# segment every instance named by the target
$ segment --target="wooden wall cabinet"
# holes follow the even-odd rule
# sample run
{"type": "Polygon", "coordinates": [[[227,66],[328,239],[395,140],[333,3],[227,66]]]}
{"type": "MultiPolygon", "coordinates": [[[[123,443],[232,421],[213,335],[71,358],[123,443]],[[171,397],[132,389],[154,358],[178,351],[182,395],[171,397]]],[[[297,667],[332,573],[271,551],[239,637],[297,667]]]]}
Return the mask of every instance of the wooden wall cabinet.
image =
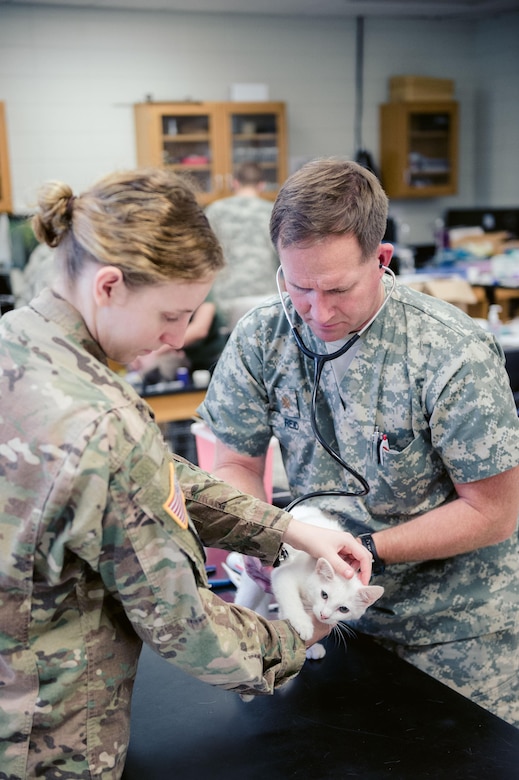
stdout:
{"type": "Polygon", "coordinates": [[[12,212],[11,186],[9,160],[8,152],[7,131],[5,111],[5,104],[0,101],[0,212],[12,212]]]}
{"type": "Polygon", "coordinates": [[[458,186],[458,105],[456,101],[435,102],[431,101],[413,102],[389,102],[380,107],[380,159],[382,183],[388,196],[394,198],[416,198],[445,196],[455,194],[458,186]]]}
{"type": "Polygon", "coordinates": [[[190,176],[197,190],[199,202],[204,205],[216,199],[232,194],[233,172],[241,162],[256,162],[263,168],[267,185],[265,197],[274,199],[280,186],[287,176],[287,141],[285,103],[276,102],[231,102],[225,103],[207,102],[169,103],[142,103],[134,105],[138,166],[167,167],[190,176]]]}

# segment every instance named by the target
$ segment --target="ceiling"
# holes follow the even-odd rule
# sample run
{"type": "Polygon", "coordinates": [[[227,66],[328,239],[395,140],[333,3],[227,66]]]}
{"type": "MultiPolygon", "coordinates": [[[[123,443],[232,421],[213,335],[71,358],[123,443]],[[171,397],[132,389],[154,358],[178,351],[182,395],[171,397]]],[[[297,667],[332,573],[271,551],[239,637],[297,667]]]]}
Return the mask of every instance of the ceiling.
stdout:
{"type": "Polygon", "coordinates": [[[49,6],[138,10],[153,10],[226,14],[230,13],[310,17],[348,17],[355,16],[364,17],[375,16],[442,19],[449,18],[484,18],[494,16],[503,12],[519,10],[519,0],[0,0],[0,5],[45,5],[49,6]]]}

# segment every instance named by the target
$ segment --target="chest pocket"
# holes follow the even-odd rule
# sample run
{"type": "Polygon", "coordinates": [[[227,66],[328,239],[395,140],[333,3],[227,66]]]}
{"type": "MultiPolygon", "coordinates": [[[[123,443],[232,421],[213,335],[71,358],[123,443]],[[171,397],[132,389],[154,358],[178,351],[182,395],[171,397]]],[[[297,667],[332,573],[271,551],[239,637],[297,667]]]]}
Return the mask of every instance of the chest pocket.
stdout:
{"type": "Polygon", "coordinates": [[[379,464],[373,458],[368,465],[368,480],[372,489],[366,500],[374,514],[385,513],[413,513],[427,511],[448,497],[452,491],[452,483],[448,477],[439,456],[419,436],[401,451],[391,450],[385,454],[383,465],[379,464]]]}

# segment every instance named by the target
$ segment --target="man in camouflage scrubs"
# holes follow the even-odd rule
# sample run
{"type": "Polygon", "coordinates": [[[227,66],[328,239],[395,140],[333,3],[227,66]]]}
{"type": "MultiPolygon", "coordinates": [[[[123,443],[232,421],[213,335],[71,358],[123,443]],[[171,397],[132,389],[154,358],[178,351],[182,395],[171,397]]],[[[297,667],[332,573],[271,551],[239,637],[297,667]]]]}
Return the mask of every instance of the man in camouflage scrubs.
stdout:
{"type": "MultiPolygon", "coordinates": [[[[387,299],[387,304],[345,357],[324,365],[317,401],[317,422],[324,438],[370,485],[366,496],[317,497],[309,500],[338,518],[355,535],[368,533],[387,569],[376,578],[385,588],[384,596],[362,618],[357,626],[412,663],[512,723],[519,725],[518,624],[519,616],[518,543],[519,425],[501,350],[493,338],[456,307],[398,284],[393,291],[383,268],[391,258],[391,247],[380,243],[384,227],[381,189],[374,177],[351,163],[319,161],[308,165],[286,182],[275,204],[271,226],[287,288],[296,305],[286,298],[289,315],[307,346],[316,353],[333,352],[347,339],[333,328],[359,301],[354,296],[370,274],[374,280],[372,291],[385,287],[370,315],[387,299]],[[379,227],[373,249],[362,260],[360,238],[348,222],[341,222],[341,188],[350,189],[356,199],[363,198],[370,226],[378,217],[379,227]],[[370,215],[372,192],[378,193],[378,216],[370,215]],[[366,178],[370,194],[358,189],[358,176],[366,178]],[[382,452],[379,447],[382,435],[388,436],[382,452]],[[332,230],[326,211],[336,220],[332,230]]],[[[279,441],[292,497],[336,489],[359,494],[362,486],[318,444],[311,425],[311,396],[314,385],[314,365],[297,347],[279,299],[273,298],[246,315],[236,328],[220,360],[200,412],[218,438],[215,473],[256,495],[262,495],[261,477],[268,441],[273,434],[279,441]]]]}

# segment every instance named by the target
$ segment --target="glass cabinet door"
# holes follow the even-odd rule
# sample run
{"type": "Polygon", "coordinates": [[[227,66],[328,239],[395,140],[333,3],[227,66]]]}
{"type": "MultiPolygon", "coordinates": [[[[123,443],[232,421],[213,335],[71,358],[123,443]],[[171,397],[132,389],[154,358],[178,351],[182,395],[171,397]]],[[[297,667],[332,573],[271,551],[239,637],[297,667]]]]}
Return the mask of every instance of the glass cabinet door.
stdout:
{"type": "Polygon", "coordinates": [[[451,154],[452,116],[450,112],[443,111],[427,113],[420,111],[415,112],[410,111],[409,119],[408,183],[410,187],[443,187],[451,185],[452,175],[452,165],[451,154]]]}
{"type": "Polygon", "coordinates": [[[233,177],[239,165],[246,162],[254,162],[262,168],[266,184],[266,195],[273,198],[286,177],[286,136],[284,107],[274,106],[269,110],[268,104],[261,106],[257,104],[239,104],[234,111],[231,105],[227,110],[227,130],[230,140],[230,163],[227,170],[233,177]]]}
{"type": "Polygon", "coordinates": [[[456,101],[436,102],[408,102],[402,101],[381,105],[380,148],[382,183],[389,197],[413,198],[442,196],[455,194],[457,190],[458,164],[458,107],[456,101]]]}
{"type": "Polygon", "coordinates": [[[212,114],[184,113],[179,113],[172,111],[161,116],[162,146],[162,164],[183,173],[188,173],[191,180],[200,193],[207,194],[212,193],[214,180],[213,171],[214,160],[212,114]]]}

